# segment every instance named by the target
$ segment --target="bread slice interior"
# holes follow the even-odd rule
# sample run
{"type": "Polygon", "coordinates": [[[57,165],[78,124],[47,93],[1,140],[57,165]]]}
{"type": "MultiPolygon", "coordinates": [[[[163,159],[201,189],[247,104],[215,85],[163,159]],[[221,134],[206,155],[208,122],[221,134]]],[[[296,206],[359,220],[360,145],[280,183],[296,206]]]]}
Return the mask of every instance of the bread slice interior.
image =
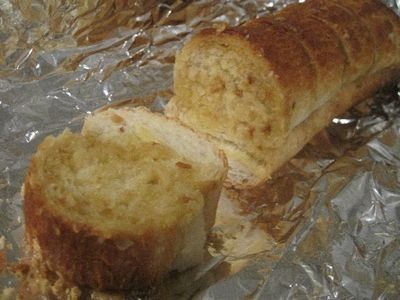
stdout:
{"type": "Polygon", "coordinates": [[[190,221],[194,214],[202,208],[204,199],[199,189],[202,181],[205,177],[204,168],[196,162],[191,161],[180,155],[170,147],[150,140],[141,139],[134,135],[127,135],[121,138],[118,144],[111,141],[103,141],[93,136],[84,136],[66,131],[59,136],[47,138],[41,147],[40,151],[36,157],[36,163],[42,167],[37,169],[37,180],[42,188],[48,205],[58,214],[62,214],[72,222],[89,225],[108,235],[130,233],[134,226],[136,234],[140,234],[152,227],[170,227],[179,220],[184,223],[190,221]]]}
{"type": "Polygon", "coordinates": [[[202,262],[208,232],[213,225],[220,191],[227,172],[227,163],[224,154],[204,138],[183,125],[160,114],[154,114],[144,108],[110,109],[87,117],[81,133],[73,133],[68,130],[56,137],[50,136],[44,140],[33,157],[25,183],[24,192],[25,204],[24,208],[28,241],[38,244],[41,257],[45,259],[50,269],[60,273],[70,281],[100,289],[113,289],[140,287],[158,282],[171,270],[184,270],[202,262]]]}

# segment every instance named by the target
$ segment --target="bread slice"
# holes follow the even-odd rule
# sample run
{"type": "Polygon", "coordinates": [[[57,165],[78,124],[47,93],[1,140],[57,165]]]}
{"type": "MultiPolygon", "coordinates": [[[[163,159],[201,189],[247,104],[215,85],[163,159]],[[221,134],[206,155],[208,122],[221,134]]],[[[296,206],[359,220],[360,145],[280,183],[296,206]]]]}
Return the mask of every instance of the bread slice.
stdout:
{"type": "Polygon", "coordinates": [[[222,30],[208,29],[201,32],[185,45],[177,56],[174,72],[174,96],[166,107],[166,115],[177,117],[184,123],[198,131],[209,135],[227,154],[230,167],[228,178],[236,187],[255,185],[268,179],[274,171],[295,154],[336,115],[342,113],[362,99],[371,95],[382,86],[398,78],[400,67],[400,24],[399,17],[377,0],[309,0],[304,3],[290,5],[276,14],[251,21],[241,26],[222,30]]]}
{"type": "Polygon", "coordinates": [[[49,269],[56,272],[68,281],[101,290],[114,289],[141,288],[159,283],[169,271],[186,269],[202,262],[207,235],[214,222],[217,203],[227,168],[226,157],[209,142],[177,122],[143,108],[130,109],[109,109],[86,118],[82,134],[65,131],[57,137],[47,137],[39,147],[31,162],[24,186],[26,230],[28,244],[37,246],[49,269]]]}

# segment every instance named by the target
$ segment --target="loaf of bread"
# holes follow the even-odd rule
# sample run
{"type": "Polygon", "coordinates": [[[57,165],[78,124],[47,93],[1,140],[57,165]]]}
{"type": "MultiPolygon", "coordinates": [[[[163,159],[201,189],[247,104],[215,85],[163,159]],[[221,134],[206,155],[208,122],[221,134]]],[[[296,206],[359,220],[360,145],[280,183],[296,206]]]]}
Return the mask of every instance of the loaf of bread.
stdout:
{"type": "Polygon", "coordinates": [[[221,187],[227,171],[225,155],[213,145],[191,130],[160,114],[154,114],[143,108],[131,109],[110,109],[87,117],[81,134],[65,131],[57,137],[47,136],[32,159],[24,185],[24,209],[27,244],[39,254],[48,269],[55,272],[68,282],[101,290],[112,289],[142,288],[159,283],[172,270],[183,270],[202,262],[207,235],[214,222],[216,209],[221,187]]]}
{"type": "Polygon", "coordinates": [[[228,179],[238,187],[245,187],[263,182],[278,168],[297,153],[313,136],[330,123],[333,117],[344,112],[359,101],[370,96],[383,86],[397,79],[400,73],[400,18],[378,0],[309,0],[304,3],[290,5],[278,13],[251,21],[239,27],[220,29],[206,29],[195,36],[177,55],[174,72],[174,96],[166,107],[166,115],[177,117],[184,123],[200,132],[206,133],[227,155],[230,167],[228,179]]]}

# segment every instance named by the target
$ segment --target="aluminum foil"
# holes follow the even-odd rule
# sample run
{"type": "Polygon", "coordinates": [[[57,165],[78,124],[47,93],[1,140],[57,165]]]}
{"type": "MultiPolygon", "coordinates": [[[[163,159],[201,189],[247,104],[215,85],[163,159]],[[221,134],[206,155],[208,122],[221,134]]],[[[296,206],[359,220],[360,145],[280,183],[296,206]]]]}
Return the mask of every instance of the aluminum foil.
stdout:
{"type": "MultiPolygon", "coordinates": [[[[333,121],[330,127],[321,133],[300,153],[279,171],[270,183],[254,190],[237,192],[226,190],[221,198],[216,221],[208,249],[209,257],[203,265],[168,280],[159,291],[145,295],[130,292],[125,294],[105,294],[89,291],[75,290],[76,297],[115,299],[160,298],[229,299],[305,299],[313,298],[334,299],[397,299],[400,295],[400,107],[398,101],[398,88],[394,87],[385,90],[333,121]]],[[[145,105],[161,112],[171,93],[174,55],[191,35],[202,28],[223,24],[236,25],[252,18],[270,13],[294,1],[255,0],[237,1],[210,0],[190,1],[112,1],[98,0],[76,1],[6,1],[0,3],[0,269],[0,295],[13,299],[18,296],[33,297],[29,289],[22,290],[28,279],[17,279],[8,269],[23,257],[23,225],[22,200],[19,192],[31,156],[45,136],[58,133],[67,126],[78,131],[86,114],[105,105],[145,105]]],[[[388,5],[399,13],[399,2],[387,0],[388,5]]],[[[71,294],[62,297],[73,299],[71,294]]]]}

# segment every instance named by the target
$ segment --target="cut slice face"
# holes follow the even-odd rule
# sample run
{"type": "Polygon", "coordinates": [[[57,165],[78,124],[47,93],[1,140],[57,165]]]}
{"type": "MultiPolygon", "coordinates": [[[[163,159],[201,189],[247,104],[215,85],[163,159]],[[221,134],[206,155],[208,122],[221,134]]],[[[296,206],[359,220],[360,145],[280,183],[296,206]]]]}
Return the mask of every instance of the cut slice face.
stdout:
{"type": "Polygon", "coordinates": [[[35,163],[42,167],[36,170],[34,175],[40,186],[44,187],[44,198],[49,199],[47,203],[56,214],[68,213],[65,217],[71,222],[88,225],[108,236],[118,234],[132,234],[132,227],[135,235],[140,235],[146,230],[157,230],[174,226],[177,222],[187,223],[204,205],[204,200],[199,188],[201,177],[200,166],[180,156],[172,149],[165,145],[153,142],[143,142],[134,137],[124,138],[123,144],[116,145],[115,143],[102,141],[91,136],[87,137],[66,131],[56,138],[50,137],[45,140],[35,158],[35,163]]]}
{"type": "Polygon", "coordinates": [[[64,279],[72,283],[102,290],[113,289],[143,288],[157,284],[172,270],[184,270],[202,262],[208,233],[214,223],[219,196],[227,171],[227,163],[224,154],[211,143],[179,122],[151,112],[144,108],[128,109],[109,109],[86,118],[81,135],[67,130],[58,136],[46,138],[33,157],[24,186],[24,212],[26,223],[26,235],[31,251],[41,257],[49,270],[61,274],[64,279]]]}

